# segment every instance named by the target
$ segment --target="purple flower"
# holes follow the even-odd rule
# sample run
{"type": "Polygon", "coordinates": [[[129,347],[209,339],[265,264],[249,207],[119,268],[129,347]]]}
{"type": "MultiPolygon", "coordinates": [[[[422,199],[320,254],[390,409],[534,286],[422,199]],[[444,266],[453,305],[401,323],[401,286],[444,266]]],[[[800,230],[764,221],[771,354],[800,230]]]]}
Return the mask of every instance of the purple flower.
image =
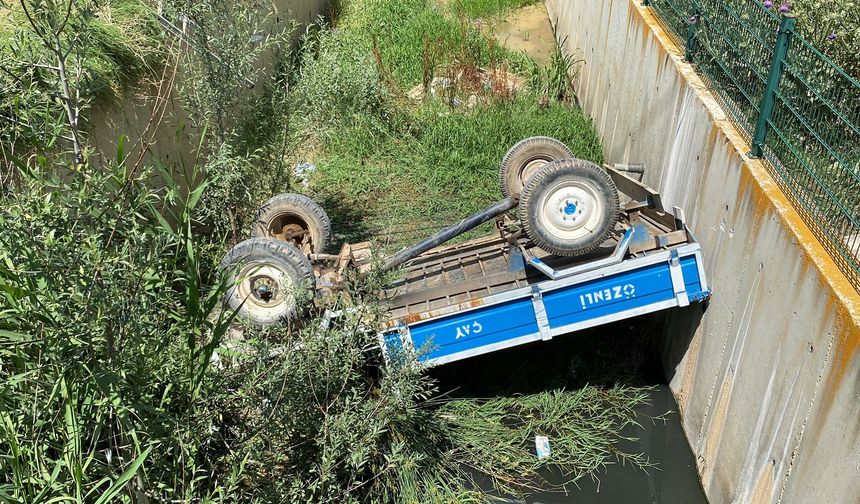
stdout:
{"type": "Polygon", "coordinates": [[[827,40],[831,42],[836,40],[838,36],[837,36],[836,32],[831,32],[831,33],[827,35],[827,40]]]}
{"type": "Polygon", "coordinates": [[[691,24],[696,24],[697,20],[697,16],[694,15],[689,18],[690,25],[691,24]]]}
{"type": "Polygon", "coordinates": [[[790,4],[787,1],[779,6],[779,12],[784,14],[789,12],[791,8],[790,4]]]}
{"type": "Polygon", "coordinates": [[[772,8],[773,7],[773,3],[772,0],[766,0],[763,2],[763,6],[768,9],[772,8]]]}

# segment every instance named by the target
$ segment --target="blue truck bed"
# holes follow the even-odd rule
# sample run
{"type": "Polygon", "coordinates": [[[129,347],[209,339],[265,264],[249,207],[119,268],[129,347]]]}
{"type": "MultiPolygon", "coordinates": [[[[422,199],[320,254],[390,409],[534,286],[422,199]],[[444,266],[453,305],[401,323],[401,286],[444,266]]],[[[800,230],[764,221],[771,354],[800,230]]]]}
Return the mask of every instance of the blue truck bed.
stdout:
{"type": "Polygon", "coordinates": [[[536,341],[547,340],[594,326],[705,300],[710,296],[699,245],[679,219],[677,229],[665,225],[666,219],[649,219],[637,212],[631,221],[620,227],[617,238],[595,254],[578,260],[540,256],[540,251],[527,249],[513,239],[501,237],[478,240],[429,252],[409,265],[405,278],[391,289],[392,306],[388,328],[381,336],[384,349],[408,347],[416,349],[421,360],[429,364],[443,364],[536,341]]]}

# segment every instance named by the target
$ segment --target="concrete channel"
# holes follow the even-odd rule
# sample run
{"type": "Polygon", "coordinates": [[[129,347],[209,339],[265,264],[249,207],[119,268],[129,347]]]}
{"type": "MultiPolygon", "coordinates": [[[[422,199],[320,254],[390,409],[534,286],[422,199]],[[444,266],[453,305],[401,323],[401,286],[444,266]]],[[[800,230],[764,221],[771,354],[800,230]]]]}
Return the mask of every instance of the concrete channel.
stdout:
{"type": "Polygon", "coordinates": [[[759,161],[747,158],[748,146],[717,103],[651,10],[635,0],[546,0],[546,8],[566,51],[584,61],[575,83],[581,106],[592,115],[603,142],[606,158],[612,162],[645,162],[647,183],[659,190],[668,204],[682,207],[704,251],[715,294],[704,314],[691,309],[672,312],[665,317],[664,367],[681,411],[683,429],[693,451],[704,490],[710,503],[860,503],[860,299],[759,161]]]}
{"type": "MultiPolygon", "coordinates": [[[[645,451],[663,445],[662,463],[671,476],[685,481],[614,474],[603,476],[603,489],[587,487],[596,497],[580,496],[576,502],[640,502],[637,496],[650,495],[654,502],[701,502],[697,485],[688,485],[697,476],[710,503],[860,503],[860,298],[760,163],[744,155],[750,149],[691,66],[683,61],[683,52],[641,0],[545,0],[545,6],[557,40],[568,54],[581,61],[574,83],[580,104],[592,117],[603,142],[606,160],[615,163],[646,163],[645,181],[660,192],[667,207],[681,206],[704,252],[714,297],[704,312],[696,305],[659,316],[662,368],[670,387],[656,390],[653,415],[677,408],[681,413],[661,429],[649,429],[643,440],[645,451]],[[691,451],[665,449],[685,437],[691,451]],[[630,484],[613,494],[606,486],[624,480],[630,484]]],[[[113,150],[115,131],[142,132],[155,105],[154,93],[144,90],[124,106],[95,111],[94,124],[105,125],[93,135],[107,153],[113,150]]],[[[546,61],[545,42],[553,33],[545,28],[543,8],[533,5],[523,15],[525,20],[497,27],[496,37],[504,44],[546,61]]],[[[166,160],[190,150],[195,132],[185,130],[186,115],[171,95],[167,119],[183,134],[154,139],[151,155],[166,160]]],[[[325,0],[278,0],[278,6],[305,24],[326,8],[325,0]]],[[[567,498],[544,496],[534,502],[568,502],[567,498]]]]}

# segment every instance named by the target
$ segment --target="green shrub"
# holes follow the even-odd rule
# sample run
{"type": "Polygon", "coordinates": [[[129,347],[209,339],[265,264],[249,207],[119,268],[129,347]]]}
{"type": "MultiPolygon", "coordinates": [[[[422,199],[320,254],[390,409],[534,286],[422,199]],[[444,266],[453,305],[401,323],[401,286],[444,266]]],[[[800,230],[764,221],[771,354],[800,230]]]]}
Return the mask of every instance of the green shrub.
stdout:
{"type": "Polygon", "coordinates": [[[386,116],[386,94],[372,57],[370,47],[366,40],[351,32],[342,32],[323,30],[317,38],[309,38],[306,43],[311,46],[304,49],[304,56],[294,90],[296,115],[300,122],[298,126],[311,130],[324,129],[351,122],[359,116],[369,116],[382,119],[386,116]]]}
{"type": "Polygon", "coordinates": [[[69,106],[78,116],[75,134],[82,136],[86,129],[86,114],[93,101],[109,102],[118,100],[129,87],[148,77],[154,76],[160,67],[165,53],[162,32],[153,9],[140,0],[112,0],[105,2],[43,2],[28,0],[0,14],[0,80],[0,157],[8,167],[14,154],[23,158],[27,152],[52,150],[67,143],[70,134],[62,81],[68,86],[69,106]],[[58,57],[52,49],[56,45],[64,57],[65,77],[60,77],[58,57]],[[37,33],[50,33],[58,30],[58,36],[41,38],[37,33]],[[28,18],[22,6],[27,6],[28,18]]]}
{"type": "Polygon", "coordinates": [[[200,190],[193,191],[187,204],[180,203],[175,185],[164,191],[147,190],[142,179],[122,169],[102,171],[94,168],[78,173],[66,183],[31,171],[14,191],[4,195],[0,219],[0,305],[0,474],[0,492],[14,502],[42,502],[64,498],[78,502],[108,502],[114,490],[127,496],[207,494],[196,474],[211,466],[196,456],[212,425],[213,417],[196,407],[214,382],[207,378],[209,359],[231,321],[214,315],[219,305],[224,286],[204,278],[207,250],[190,234],[189,217],[200,190]],[[182,208],[173,218],[179,225],[175,231],[159,215],[178,205],[182,208]]]}
{"type": "Polygon", "coordinates": [[[565,102],[571,102],[575,100],[575,91],[572,83],[581,61],[575,59],[572,55],[566,54],[558,45],[551,55],[549,61],[545,66],[541,66],[533,61],[528,62],[528,82],[529,88],[540,96],[550,100],[555,100],[565,102]]]}
{"type": "Polygon", "coordinates": [[[797,0],[790,5],[798,18],[798,28],[811,44],[833,60],[860,82],[860,3],[853,0],[846,1],[828,0],[797,0]]]}
{"type": "Polygon", "coordinates": [[[491,17],[501,15],[518,8],[537,3],[540,0],[454,0],[452,3],[456,11],[461,12],[471,18],[491,17]]]}

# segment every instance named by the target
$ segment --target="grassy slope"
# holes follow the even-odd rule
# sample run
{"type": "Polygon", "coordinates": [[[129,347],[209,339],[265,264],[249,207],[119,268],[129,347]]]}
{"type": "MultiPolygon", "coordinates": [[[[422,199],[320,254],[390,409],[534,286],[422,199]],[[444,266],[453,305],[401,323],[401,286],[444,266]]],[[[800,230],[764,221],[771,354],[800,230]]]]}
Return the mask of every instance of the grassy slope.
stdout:
{"type": "Polygon", "coordinates": [[[455,6],[462,10],[466,15],[473,18],[493,16],[499,15],[514,9],[537,3],[540,0],[458,0],[454,2],[455,6]]]}
{"type": "MultiPolygon", "coordinates": [[[[83,17],[92,16],[86,32],[79,34],[82,46],[81,55],[83,59],[84,80],[82,88],[83,100],[116,100],[127,86],[132,85],[161,64],[163,35],[153,9],[143,0],[111,0],[103,2],[81,2],[73,14],[83,17]]],[[[21,45],[21,58],[40,59],[54,65],[53,58],[38,42],[21,8],[17,7],[0,7],[0,47],[12,47],[13,42],[21,45]]]]}
{"type": "MultiPolygon", "coordinates": [[[[483,105],[468,113],[451,113],[441,106],[428,106],[416,111],[414,136],[384,138],[375,146],[379,149],[363,154],[352,146],[363,141],[361,128],[343,130],[343,134],[319,161],[319,173],[313,184],[326,203],[349,203],[350,208],[362,210],[353,214],[359,221],[351,220],[352,238],[368,238],[382,232],[386,223],[396,232],[409,222],[419,222],[433,228],[455,221],[502,198],[498,183],[498,166],[507,149],[522,138],[538,135],[554,136],[569,145],[576,156],[598,162],[602,160],[600,144],[587,118],[577,110],[561,104],[554,104],[546,108],[538,108],[531,97],[522,97],[510,103],[483,105]],[[357,224],[365,228],[358,234],[357,224]]],[[[393,237],[395,242],[412,239],[414,235],[405,234],[393,237]]]]}
{"type": "MultiPolygon", "coordinates": [[[[422,81],[424,45],[430,43],[435,56],[435,74],[442,73],[441,67],[469,59],[479,66],[503,64],[512,69],[524,69],[524,55],[510,53],[497,46],[466,21],[423,0],[396,2],[384,0],[362,0],[348,4],[333,36],[339,43],[326,42],[323,46],[351,56],[334,58],[324,53],[319,60],[353,61],[356,47],[372,52],[374,35],[384,69],[393,83],[387,86],[388,102],[383,111],[369,107],[356,111],[353,103],[344,110],[331,111],[349,118],[320,127],[320,122],[310,125],[322,145],[315,151],[318,171],[312,182],[312,190],[332,215],[337,230],[344,240],[381,238],[402,246],[430,230],[457,220],[501,198],[498,182],[498,165],[506,150],[522,138],[537,135],[554,136],[569,145],[576,156],[602,163],[601,145],[588,117],[580,109],[558,102],[540,104],[537,95],[525,91],[512,100],[492,100],[471,110],[461,107],[454,109],[435,99],[417,105],[401,95],[422,81]]],[[[373,64],[370,56],[363,64],[373,64]]]]}

